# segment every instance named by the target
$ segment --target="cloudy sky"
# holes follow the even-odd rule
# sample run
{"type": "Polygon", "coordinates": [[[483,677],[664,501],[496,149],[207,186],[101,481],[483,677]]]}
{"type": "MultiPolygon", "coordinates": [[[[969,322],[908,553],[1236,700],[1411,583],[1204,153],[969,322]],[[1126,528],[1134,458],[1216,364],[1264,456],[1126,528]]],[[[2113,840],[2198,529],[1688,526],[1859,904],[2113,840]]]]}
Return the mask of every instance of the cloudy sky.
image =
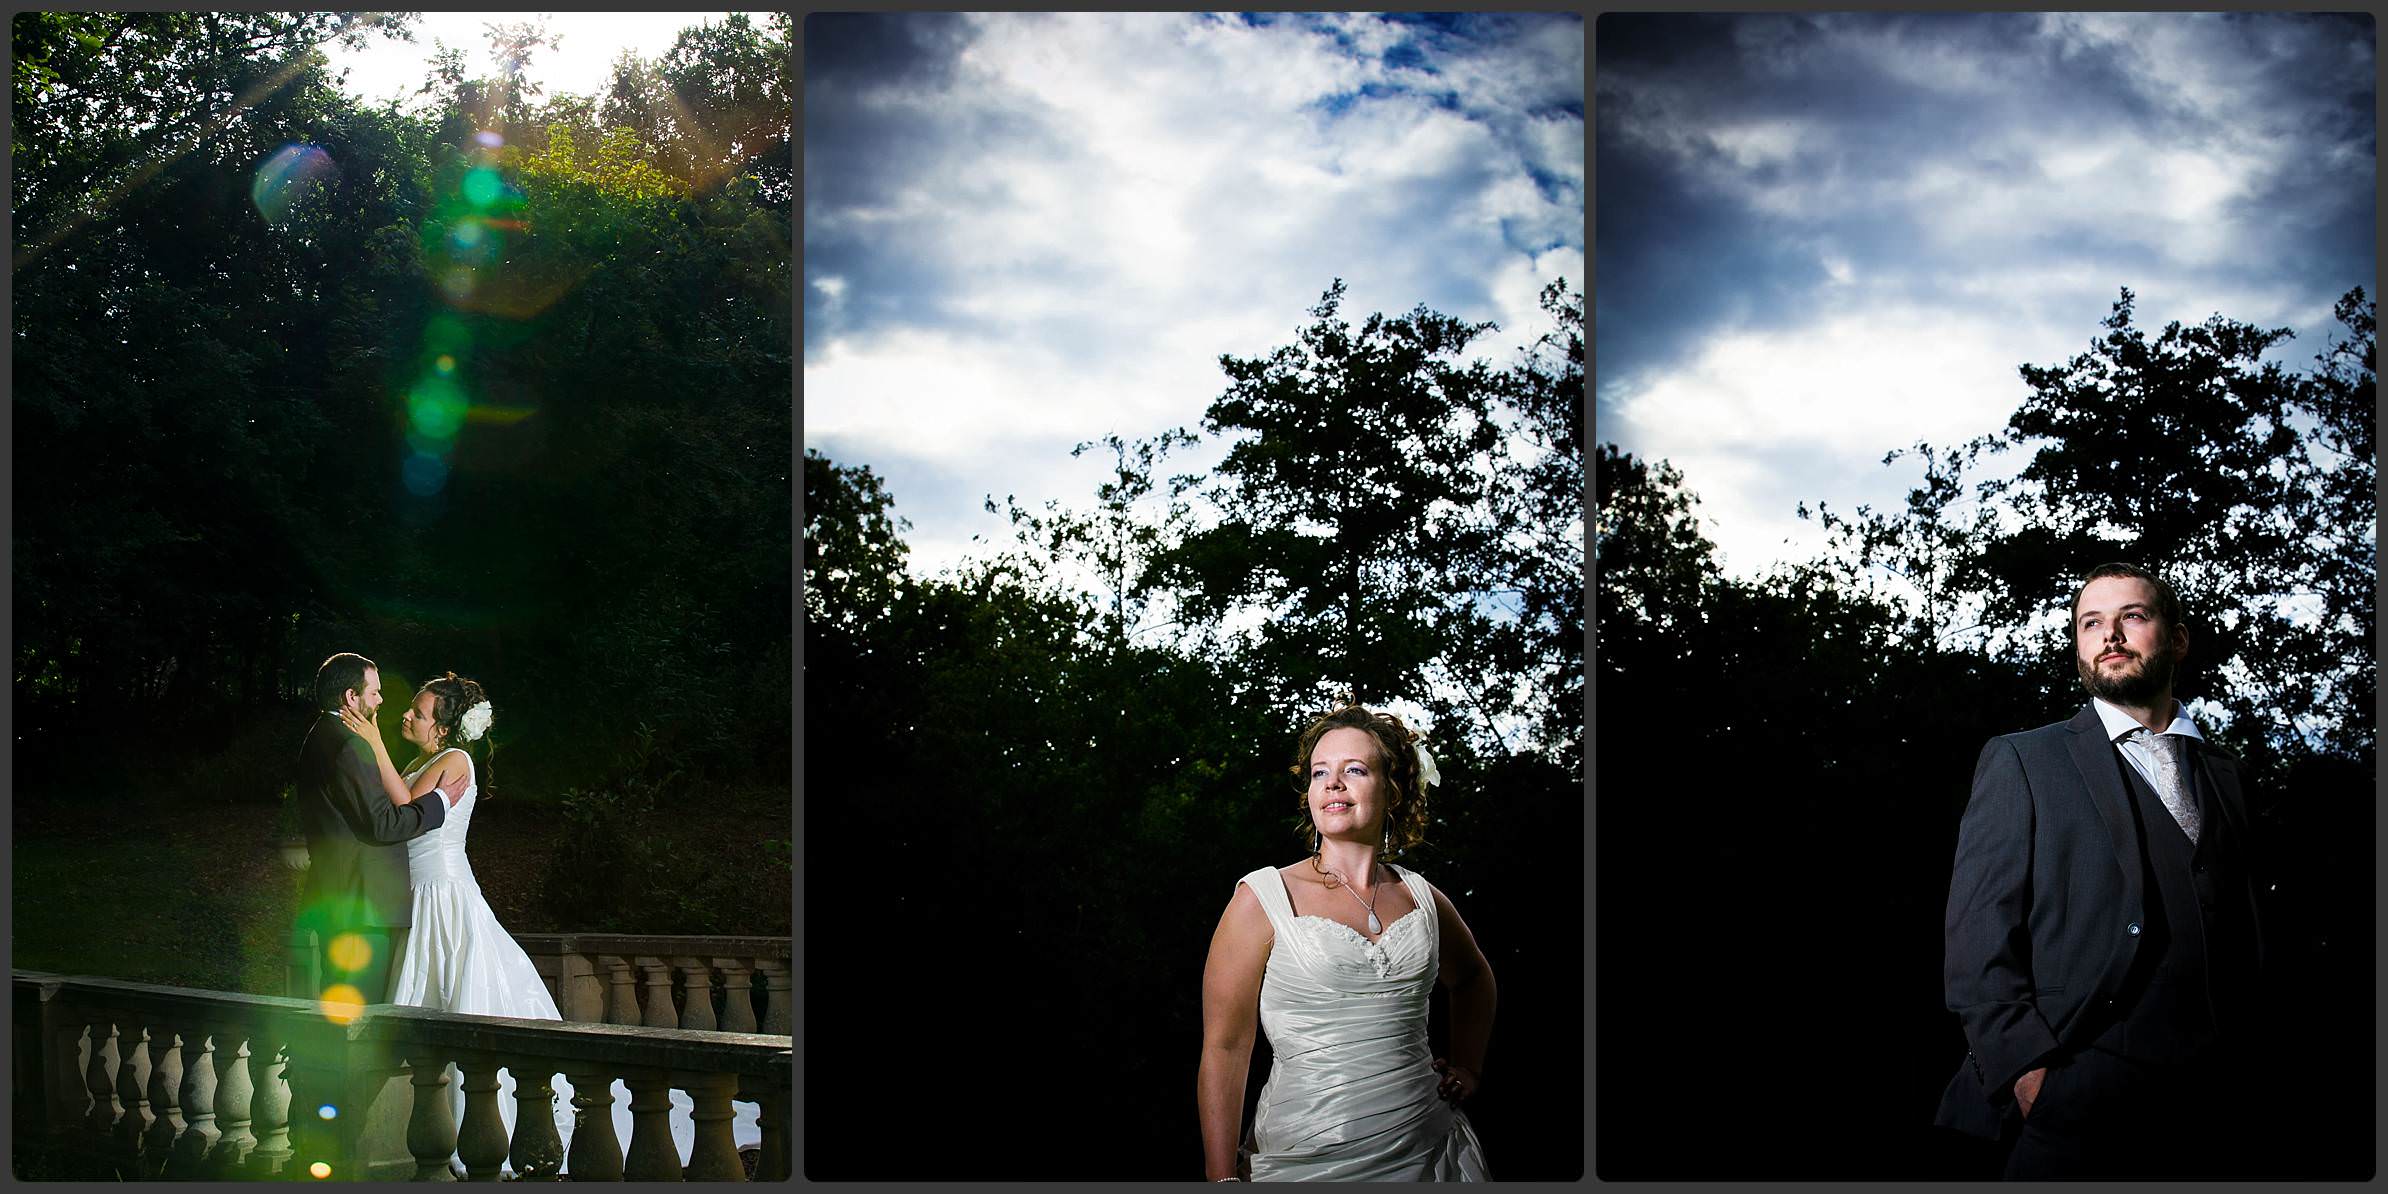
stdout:
{"type": "Polygon", "coordinates": [[[1946,445],[1997,430],[2026,393],[2016,366],[2058,363],[2089,348],[2121,287],[2132,289],[2140,328],[2216,315],[2297,332],[2273,357],[2302,371],[2337,331],[2330,308],[2352,286],[2375,294],[2374,29],[2368,16],[2125,13],[2107,14],[1602,15],[1595,36],[1596,427],[1599,439],[1681,468],[1734,574],[1810,555],[1822,537],[1792,514],[1797,502],[1896,507],[1921,470],[1906,459],[1886,469],[1883,454],[1922,439],[1946,445]]]}
{"type": "Polygon", "coordinates": [[[1334,278],[1347,281],[1346,318],[1429,308],[1502,326],[1481,345],[1500,361],[1545,329],[1536,296],[1555,277],[1584,286],[1584,24],[1571,14],[1205,16],[1196,14],[813,14],[804,18],[803,421],[805,446],[883,475],[911,531],[914,570],[932,573],[971,552],[970,535],[1004,536],[983,498],[1090,505],[1101,463],[1069,458],[1070,445],[1112,432],[1135,439],[1198,421],[1225,384],[1218,355],[1262,355],[1290,341],[1334,278]]]}

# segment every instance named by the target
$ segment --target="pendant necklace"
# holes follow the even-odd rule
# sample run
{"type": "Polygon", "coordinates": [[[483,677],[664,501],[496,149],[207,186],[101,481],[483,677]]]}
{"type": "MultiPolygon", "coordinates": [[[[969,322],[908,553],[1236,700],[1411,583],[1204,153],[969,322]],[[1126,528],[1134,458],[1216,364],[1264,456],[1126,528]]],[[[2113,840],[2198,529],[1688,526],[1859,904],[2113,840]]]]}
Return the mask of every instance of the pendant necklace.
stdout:
{"type": "Polygon", "coordinates": [[[1383,927],[1373,907],[1373,901],[1362,900],[1349,882],[1338,872],[1329,870],[1324,873],[1333,875],[1341,885],[1357,902],[1361,902],[1367,913],[1368,932],[1372,935],[1382,935],[1383,927]]]}

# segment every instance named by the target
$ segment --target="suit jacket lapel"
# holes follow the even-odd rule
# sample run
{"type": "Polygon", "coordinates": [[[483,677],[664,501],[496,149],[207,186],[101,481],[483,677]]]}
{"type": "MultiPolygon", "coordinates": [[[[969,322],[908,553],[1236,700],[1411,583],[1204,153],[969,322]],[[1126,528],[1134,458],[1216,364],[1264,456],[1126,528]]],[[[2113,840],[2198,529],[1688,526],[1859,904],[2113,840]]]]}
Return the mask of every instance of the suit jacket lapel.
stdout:
{"type": "Polygon", "coordinates": [[[2087,704],[2067,723],[2071,756],[2091,802],[2106,828],[2117,857],[2130,906],[2139,907],[2143,899],[2140,844],[2133,828],[2129,797],[2118,769],[2119,761],[2093,705],[2087,704]]]}
{"type": "Polygon", "coordinates": [[[2215,794],[2214,802],[2220,809],[2220,815],[2228,822],[2230,830],[2244,841],[2248,828],[2248,812],[2237,772],[2235,760],[2210,749],[2197,750],[2205,792],[2215,794]]]}

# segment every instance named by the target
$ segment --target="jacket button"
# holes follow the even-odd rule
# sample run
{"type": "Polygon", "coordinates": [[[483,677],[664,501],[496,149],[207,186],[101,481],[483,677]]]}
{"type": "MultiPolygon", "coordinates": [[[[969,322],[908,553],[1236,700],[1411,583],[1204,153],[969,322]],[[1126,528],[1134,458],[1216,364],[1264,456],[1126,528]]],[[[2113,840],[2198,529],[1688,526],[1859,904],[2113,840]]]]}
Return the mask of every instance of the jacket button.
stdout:
{"type": "Polygon", "coordinates": [[[2128,934],[2135,936],[2140,935],[2141,931],[2141,925],[2136,922],[2132,922],[2127,927],[2128,934]]]}
{"type": "Polygon", "coordinates": [[[2205,873],[2207,869],[2206,864],[2200,862],[2193,864],[2193,872],[2199,874],[2205,873]]]}

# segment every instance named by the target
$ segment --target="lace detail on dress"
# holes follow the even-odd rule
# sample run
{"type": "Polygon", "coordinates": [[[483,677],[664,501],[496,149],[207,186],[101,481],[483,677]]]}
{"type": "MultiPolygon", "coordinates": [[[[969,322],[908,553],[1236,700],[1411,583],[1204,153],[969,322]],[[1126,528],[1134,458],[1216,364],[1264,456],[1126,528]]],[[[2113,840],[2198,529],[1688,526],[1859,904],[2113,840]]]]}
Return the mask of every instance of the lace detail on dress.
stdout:
{"type": "Polygon", "coordinates": [[[1313,934],[1328,940],[1342,939],[1356,945],[1380,978],[1388,977],[1392,963],[1392,955],[1385,945],[1425,908],[1421,906],[1398,918],[1373,942],[1347,924],[1333,918],[1313,915],[1298,915],[1291,918],[1293,924],[1314,924],[1313,934]]]}

